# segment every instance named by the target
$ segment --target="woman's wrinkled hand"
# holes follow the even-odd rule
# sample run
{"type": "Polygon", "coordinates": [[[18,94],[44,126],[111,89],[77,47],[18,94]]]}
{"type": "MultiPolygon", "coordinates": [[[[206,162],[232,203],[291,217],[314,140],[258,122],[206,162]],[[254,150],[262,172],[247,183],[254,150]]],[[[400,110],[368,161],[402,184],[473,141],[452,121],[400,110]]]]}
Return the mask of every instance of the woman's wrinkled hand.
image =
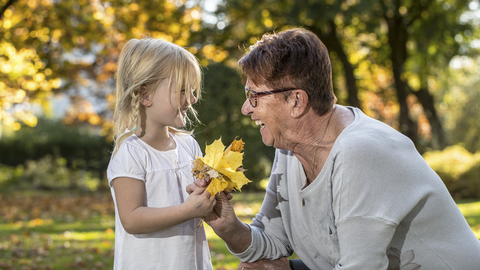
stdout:
{"type": "Polygon", "coordinates": [[[261,260],[251,263],[241,262],[238,267],[237,270],[286,270],[291,270],[290,266],[289,261],[286,257],[282,257],[282,258],[275,260],[261,260]]]}

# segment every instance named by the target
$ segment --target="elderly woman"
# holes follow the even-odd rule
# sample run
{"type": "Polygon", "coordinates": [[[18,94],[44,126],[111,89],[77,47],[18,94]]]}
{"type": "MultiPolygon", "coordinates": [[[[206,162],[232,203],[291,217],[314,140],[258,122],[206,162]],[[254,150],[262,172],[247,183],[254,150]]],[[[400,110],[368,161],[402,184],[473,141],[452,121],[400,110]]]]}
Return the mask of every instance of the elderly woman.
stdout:
{"type": "MultiPolygon", "coordinates": [[[[445,269],[480,269],[480,242],[475,236],[440,178],[426,163],[409,139],[389,126],[367,116],[356,108],[337,105],[332,86],[331,66],[326,47],[313,33],[303,29],[293,29],[274,34],[265,34],[239,62],[246,80],[246,100],[241,111],[259,125],[264,143],[277,149],[265,198],[261,209],[250,225],[240,222],[224,193],[218,194],[215,209],[206,219],[217,235],[225,241],[228,247],[241,261],[239,269],[291,269],[285,258],[295,252],[309,269],[353,269],[357,270],[396,269],[440,270],[445,269]]],[[[196,185],[205,185],[204,180],[197,180],[196,185]]],[[[196,186],[188,186],[190,193],[196,186]]]]}

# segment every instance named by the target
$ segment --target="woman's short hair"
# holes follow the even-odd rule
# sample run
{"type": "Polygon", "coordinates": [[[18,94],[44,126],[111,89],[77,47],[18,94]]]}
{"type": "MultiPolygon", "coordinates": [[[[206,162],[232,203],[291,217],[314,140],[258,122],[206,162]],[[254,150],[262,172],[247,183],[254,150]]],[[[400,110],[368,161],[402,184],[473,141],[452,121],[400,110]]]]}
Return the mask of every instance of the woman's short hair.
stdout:
{"type": "MultiPolygon", "coordinates": [[[[325,114],[333,105],[337,101],[333,90],[331,65],[327,48],[315,34],[303,28],[296,28],[272,34],[264,34],[261,39],[253,45],[249,47],[249,51],[239,60],[239,65],[243,72],[244,83],[247,78],[256,85],[265,85],[270,88],[275,89],[288,88],[292,87],[304,90],[308,95],[310,104],[315,111],[320,115],[325,114]]],[[[287,99],[291,92],[285,92],[287,99]]]]}

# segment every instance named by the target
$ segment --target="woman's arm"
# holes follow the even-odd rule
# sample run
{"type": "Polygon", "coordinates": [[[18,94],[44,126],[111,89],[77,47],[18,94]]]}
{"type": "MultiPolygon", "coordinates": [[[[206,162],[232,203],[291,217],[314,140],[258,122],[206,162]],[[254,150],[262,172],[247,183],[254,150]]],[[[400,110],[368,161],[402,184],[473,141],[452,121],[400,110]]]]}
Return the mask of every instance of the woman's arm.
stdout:
{"type": "MultiPolygon", "coordinates": [[[[272,173],[266,195],[260,212],[249,226],[239,220],[235,213],[233,208],[224,193],[220,193],[216,195],[217,203],[212,214],[206,217],[206,221],[214,230],[217,235],[225,241],[231,252],[243,261],[253,262],[262,259],[278,259],[278,258],[291,255],[294,251],[284,243],[288,243],[288,238],[284,229],[280,211],[275,207],[279,204],[276,197],[277,187],[277,173],[272,173]],[[270,226],[274,228],[267,233],[265,228],[270,226]],[[268,224],[263,223],[264,218],[269,220],[268,224]]],[[[206,181],[198,179],[192,184],[187,187],[187,192],[190,193],[197,188],[202,188],[206,186],[206,181]]],[[[273,167],[276,168],[278,161],[278,150],[277,152],[273,167]]]]}
{"type": "MultiPolygon", "coordinates": [[[[205,216],[205,220],[212,228],[219,237],[223,239],[232,252],[240,253],[246,250],[250,245],[252,240],[251,237],[251,232],[249,227],[238,219],[232,206],[229,201],[233,195],[220,192],[215,196],[216,202],[212,212],[205,216]]],[[[199,192],[198,190],[204,190],[207,185],[206,180],[196,179],[194,184],[187,185],[187,193],[192,195],[199,192]]]]}
{"type": "Polygon", "coordinates": [[[119,216],[123,226],[126,231],[131,234],[136,234],[149,233],[159,231],[181,223],[194,218],[205,216],[211,212],[216,202],[204,188],[200,188],[196,190],[181,204],[167,207],[157,208],[147,207],[144,205],[145,189],[145,182],[136,179],[125,177],[120,177],[113,180],[113,185],[119,216]]]}

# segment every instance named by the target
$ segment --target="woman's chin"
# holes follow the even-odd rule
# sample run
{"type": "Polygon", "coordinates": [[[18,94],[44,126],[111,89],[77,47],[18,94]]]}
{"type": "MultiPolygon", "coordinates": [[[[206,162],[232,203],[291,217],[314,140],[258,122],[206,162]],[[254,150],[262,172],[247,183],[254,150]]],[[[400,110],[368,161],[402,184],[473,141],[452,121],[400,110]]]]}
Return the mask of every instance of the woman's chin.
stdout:
{"type": "Polygon", "coordinates": [[[262,139],[263,143],[267,146],[273,146],[273,139],[271,135],[266,128],[262,128],[264,129],[260,129],[261,135],[262,135],[262,139]]]}

